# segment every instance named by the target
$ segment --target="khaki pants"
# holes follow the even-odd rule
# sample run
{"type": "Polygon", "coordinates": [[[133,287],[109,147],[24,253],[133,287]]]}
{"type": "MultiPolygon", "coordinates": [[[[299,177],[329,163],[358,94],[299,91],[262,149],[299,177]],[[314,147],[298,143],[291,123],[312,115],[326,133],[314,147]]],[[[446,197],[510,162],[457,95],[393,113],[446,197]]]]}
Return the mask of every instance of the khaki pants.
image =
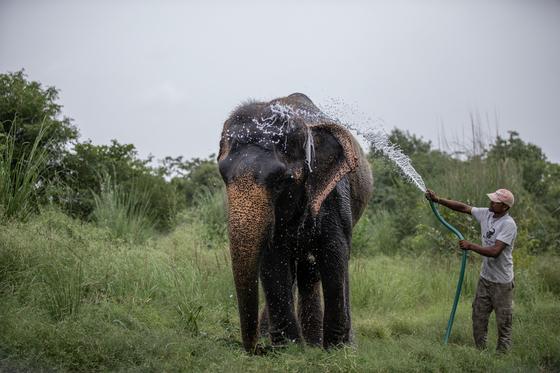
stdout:
{"type": "Polygon", "coordinates": [[[506,352],[511,346],[512,341],[511,337],[512,333],[512,304],[514,283],[495,283],[487,280],[481,277],[479,280],[473,305],[472,319],[473,323],[473,334],[476,347],[482,349],[486,348],[487,334],[489,316],[493,310],[495,310],[498,335],[497,351],[502,352],[506,352]]]}

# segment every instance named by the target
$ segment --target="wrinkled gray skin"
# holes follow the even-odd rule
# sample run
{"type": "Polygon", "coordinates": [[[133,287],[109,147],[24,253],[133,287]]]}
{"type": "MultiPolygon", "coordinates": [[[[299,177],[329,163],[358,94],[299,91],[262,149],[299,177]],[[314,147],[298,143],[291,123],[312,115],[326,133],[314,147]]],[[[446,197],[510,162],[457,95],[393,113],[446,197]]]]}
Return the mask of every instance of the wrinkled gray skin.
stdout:
{"type": "Polygon", "coordinates": [[[307,96],[297,93],[268,102],[252,102],[239,106],[225,122],[220,143],[219,168],[227,190],[230,251],[239,309],[243,346],[249,353],[258,353],[257,340],[259,335],[258,298],[258,281],[260,277],[266,300],[266,306],[261,316],[261,329],[267,329],[273,345],[282,345],[290,341],[302,341],[327,348],[352,342],[348,264],[351,246],[352,229],[364,210],[372,192],[372,179],[370,167],[358,143],[346,129],[324,117],[307,96]],[[290,115],[283,114],[277,108],[289,109],[290,115]],[[297,299],[293,294],[297,287],[297,299]]]}

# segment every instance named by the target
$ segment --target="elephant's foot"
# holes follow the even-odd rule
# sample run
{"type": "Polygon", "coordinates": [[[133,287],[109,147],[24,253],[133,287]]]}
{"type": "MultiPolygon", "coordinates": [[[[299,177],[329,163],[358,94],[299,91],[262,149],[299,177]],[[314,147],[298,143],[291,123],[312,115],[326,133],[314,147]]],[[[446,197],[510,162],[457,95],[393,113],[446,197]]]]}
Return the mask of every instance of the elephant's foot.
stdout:
{"type": "Polygon", "coordinates": [[[291,343],[301,343],[301,338],[297,324],[291,323],[285,327],[281,329],[271,328],[270,331],[270,336],[272,344],[277,347],[287,345],[291,343]]]}
{"type": "Polygon", "coordinates": [[[302,332],[303,338],[307,344],[313,346],[318,347],[322,346],[323,342],[323,338],[322,319],[318,319],[315,317],[307,319],[301,321],[302,327],[302,332]]]}
{"type": "Polygon", "coordinates": [[[306,287],[299,283],[299,298],[298,317],[301,327],[303,337],[306,343],[310,345],[319,347],[322,346],[323,336],[323,313],[321,303],[320,283],[318,281],[310,286],[306,287]]]}
{"type": "Polygon", "coordinates": [[[261,313],[259,324],[259,334],[261,338],[268,338],[269,336],[269,331],[270,325],[269,327],[270,322],[269,321],[268,308],[266,305],[265,307],[261,313]]]}
{"type": "Polygon", "coordinates": [[[254,355],[261,356],[265,356],[270,353],[274,351],[273,347],[268,345],[264,345],[260,343],[258,344],[257,344],[254,351],[254,355]]]}
{"type": "Polygon", "coordinates": [[[353,345],[353,330],[344,328],[338,330],[333,328],[329,330],[325,330],[324,335],[323,346],[325,349],[329,349],[338,347],[351,346],[353,345]]]}

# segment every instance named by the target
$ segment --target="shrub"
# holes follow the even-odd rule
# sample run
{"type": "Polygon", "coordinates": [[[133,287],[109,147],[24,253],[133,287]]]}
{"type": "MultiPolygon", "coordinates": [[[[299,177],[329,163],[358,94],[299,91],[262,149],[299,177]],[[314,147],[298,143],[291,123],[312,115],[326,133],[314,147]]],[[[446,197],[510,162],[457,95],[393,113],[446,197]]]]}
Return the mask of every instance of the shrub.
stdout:
{"type": "Polygon", "coordinates": [[[204,242],[208,248],[213,248],[221,246],[227,241],[227,211],[225,194],[223,188],[217,191],[205,190],[199,191],[194,198],[195,203],[193,207],[188,208],[186,215],[187,222],[195,226],[202,242],[204,242]]]}
{"type": "Polygon", "coordinates": [[[397,237],[397,233],[390,215],[387,211],[381,210],[374,214],[365,214],[356,226],[353,232],[353,252],[358,255],[369,255],[381,253],[390,255],[396,253],[399,249],[399,242],[397,237]]]}
{"type": "Polygon", "coordinates": [[[106,173],[101,179],[101,193],[93,193],[95,206],[92,215],[93,219],[99,226],[107,228],[113,233],[115,238],[123,239],[134,242],[143,242],[154,233],[154,220],[150,213],[149,204],[149,200],[150,196],[149,192],[134,185],[130,188],[124,188],[118,184],[106,173]]]}
{"type": "Polygon", "coordinates": [[[65,187],[58,197],[58,202],[70,215],[86,220],[92,217],[92,213],[96,205],[94,195],[102,194],[101,187],[103,183],[99,183],[100,175],[110,175],[113,181],[123,193],[128,190],[133,194],[141,190],[145,195],[147,206],[155,228],[161,231],[168,231],[174,226],[177,212],[177,196],[176,187],[168,182],[148,166],[149,160],[140,160],[133,144],[121,144],[113,139],[110,145],[95,145],[90,142],[76,144],[73,150],[67,153],[63,161],[65,172],[62,177],[65,187]]]}

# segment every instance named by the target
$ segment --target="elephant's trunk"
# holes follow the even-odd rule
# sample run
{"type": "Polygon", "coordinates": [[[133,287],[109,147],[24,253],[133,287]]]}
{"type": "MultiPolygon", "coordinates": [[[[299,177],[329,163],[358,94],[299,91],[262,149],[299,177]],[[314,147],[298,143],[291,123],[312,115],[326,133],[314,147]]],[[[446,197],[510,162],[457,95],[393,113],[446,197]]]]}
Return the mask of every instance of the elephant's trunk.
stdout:
{"type": "Polygon", "coordinates": [[[266,244],[273,217],[273,211],[269,193],[264,186],[259,185],[250,177],[242,176],[237,178],[231,183],[227,185],[230,248],[233,272],[237,295],[243,345],[246,350],[251,353],[255,351],[258,335],[258,280],[261,248],[266,244]]]}

